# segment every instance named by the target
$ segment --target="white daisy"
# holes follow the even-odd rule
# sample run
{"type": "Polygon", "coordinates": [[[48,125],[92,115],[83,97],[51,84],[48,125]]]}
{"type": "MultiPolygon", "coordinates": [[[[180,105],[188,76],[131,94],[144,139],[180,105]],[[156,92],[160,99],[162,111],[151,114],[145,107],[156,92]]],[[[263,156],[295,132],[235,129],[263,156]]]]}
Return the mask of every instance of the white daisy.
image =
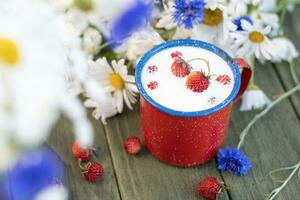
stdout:
{"type": "Polygon", "coordinates": [[[105,92],[105,91],[102,86],[101,88],[99,84],[100,83],[95,80],[95,81],[89,83],[89,87],[86,87],[85,93],[84,94],[87,98],[87,99],[84,103],[85,106],[89,108],[94,108],[94,110],[92,113],[93,117],[98,120],[100,117],[104,125],[105,123],[106,125],[106,118],[112,117],[118,113],[117,108],[111,93],[105,92]]]}
{"type": "Polygon", "coordinates": [[[136,102],[136,94],[138,91],[135,84],[135,77],[131,75],[128,75],[127,67],[124,59],[117,61],[113,60],[110,65],[105,58],[99,58],[98,60],[89,62],[90,68],[90,77],[98,81],[100,85],[104,87],[107,92],[111,92],[116,106],[119,113],[123,112],[123,107],[124,101],[128,108],[133,109],[132,104],[136,102]]]}
{"type": "Polygon", "coordinates": [[[147,28],[149,29],[144,29],[138,32],[133,33],[121,46],[116,48],[115,51],[120,54],[125,54],[125,55],[128,59],[136,62],[136,61],[148,51],[156,45],[160,44],[160,43],[164,42],[160,35],[151,28],[147,28]]]}
{"type": "Polygon", "coordinates": [[[172,29],[176,27],[176,24],[173,19],[173,13],[175,12],[174,3],[170,1],[168,4],[164,4],[164,10],[161,15],[160,19],[158,21],[155,26],[157,28],[164,28],[168,30],[172,29]]]}
{"type": "Polygon", "coordinates": [[[45,0],[56,10],[62,12],[66,11],[72,4],[74,0],[45,0]]]}
{"type": "Polygon", "coordinates": [[[268,12],[258,9],[256,10],[250,14],[252,19],[258,24],[263,27],[264,26],[271,26],[271,31],[270,35],[275,36],[273,35],[278,35],[278,33],[280,26],[279,21],[279,17],[276,13],[272,13],[268,12]]]}
{"type": "Polygon", "coordinates": [[[92,57],[96,52],[97,54],[97,50],[102,41],[102,37],[100,33],[96,29],[88,27],[83,33],[82,38],[82,47],[84,51],[85,51],[88,56],[88,57],[92,57]]]}
{"type": "Polygon", "coordinates": [[[275,10],[277,4],[277,0],[260,0],[259,9],[260,10],[266,12],[270,12],[274,10],[275,10]]]}
{"type": "Polygon", "coordinates": [[[205,8],[212,10],[216,10],[218,8],[222,10],[226,7],[225,6],[226,1],[224,0],[205,0],[205,8]]]}
{"type": "Polygon", "coordinates": [[[269,26],[263,29],[257,24],[252,24],[245,20],[241,20],[241,25],[243,29],[243,31],[236,31],[231,33],[231,36],[235,39],[233,47],[234,49],[237,48],[236,55],[238,57],[246,57],[255,54],[256,58],[259,59],[264,58],[268,60],[270,60],[275,53],[275,48],[268,37],[267,36],[271,31],[271,27],[269,26]]]}
{"type": "Polygon", "coordinates": [[[299,53],[294,45],[288,38],[282,37],[278,37],[271,40],[274,46],[279,47],[275,49],[278,51],[274,57],[273,55],[272,62],[279,62],[286,61],[290,62],[291,61],[299,56],[299,53]]]}
{"type": "Polygon", "coordinates": [[[228,39],[229,33],[229,32],[234,30],[236,29],[236,25],[234,25],[232,21],[229,17],[223,0],[207,0],[207,4],[205,6],[204,15],[204,19],[202,23],[198,25],[193,28],[193,39],[203,40],[211,43],[220,42],[228,39]]]}
{"type": "MultiPolygon", "coordinates": [[[[63,24],[67,23],[61,17],[56,15],[50,7],[43,1],[24,0],[20,1],[16,0],[12,0],[4,3],[6,5],[0,8],[0,82],[2,92],[5,97],[0,100],[0,119],[6,122],[5,126],[0,125],[0,132],[4,132],[10,138],[7,138],[8,143],[12,141],[19,146],[18,150],[25,146],[31,148],[43,144],[55,123],[59,117],[61,112],[65,112],[73,123],[76,138],[81,142],[82,146],[91,146],[93,140],[92,127],[88,120],[83,106],[77,98],[71,95],[67,91],[69,84],[66,78],[68,71],[77,67],[74,63],[78,61],[78,67],[83,63],[77,59],[73,60],[73,55],[79,55],[80,43],[72,42],[80,40],[76,37],[65,32],[63,24]],[[71,37],[64,37],[67,35],[71,37]]],[[[84,57],[83,53],[82,55],[77,57],[84,57]]],[[[87,65],[82,66],[87,68],[87,65]]]]}
{"type": "MultiPolygon", "coordinates": [[[[90,24],[96,27],[104,33],[108,33],[108,31],[107,24],[101,15],[101,11],[103,10],[98,3],[95,3],[90,9],[84,10],[83,10],[75,6],[72,7],[66,12],[66,16],[69,21],[72,25],[74,29],[75,32],[79,35],[86,29],[88,28],[90,24]]],[[[94,1],[97,2],[99,1],[94,1]]]]}
{"type": "Polygon", "coordinates": [[[68,91],[72,96],[76,96],[82,93],[88,91],[90,96],[93,96],[93,98],[102,103],[103,97],[100,93],[103,89],[93,80],[88,76],[89,69],[88,67],[87,60],[93,56],[88,54],[88,52],[92,53],[92,51],[96,51],[96,48],[100,45],[98,44],[102,41],[102,37],[96,29],[90,28],[86,29],[83,35],[81,41],[79,37],[74,37],[74,33],[70,32],[71,31],[67,32],[66,26],[65,24],[62,24],[58,30],[62,30],[66,29],[62,35],[65,40],[63,44],[66,48],[68,59],[69,67],[67,70],[67,78],[69,86],[68,91]]]}
{"type": "Polygon", "coordinates": [[[106,119],[115,115],[118,113],[116,106],[115,107],[113,99],[111,95],[112,94],[107,94],[107,99],[103,102],[99,102],[95,100],[91,99],[87,99],[84,103],[84,105],[88,108],[94,108],[94,110],[92,113],[93,117],[98,120],[99,119],[101,118],[103,124],[107,124],[106,119]]]}
{"type": "Polygon", "coordinates": [[[260,0],[230,0],[228,4],[228,13],[229,13],[231,17],[236,18],[247,15],[248,11],[248,6],[252,4],[252,5],[256,5],[258,4],[260,0]]]}
{"type": "Polygon", "coordinates": [[[228,5],[228,12],[232,18],[238,18],[247,14],[248,10],[248,9],[247,5],[248,6],[244,1],[238,0],[231,0],[228,5]]]}
{"type": "Polygon", "coordinates": [[[80,34],[90,25],[97,27],[104,35],[108,37],[110,33],[109,34],[108,22],[112,21],[119,16],[122,11],[132,5],[136,0],[61,0],[64,2],[60,2],[60,0],[47,0],[55,6],[59,8],[58,10],[62,11],[66,10],[66,15],[69,21],[73,26],[74,30],[79,34],[80,34]]]}
{"type": "Polygon", "coordinates": [[[267,97],[263,91],[256,87],[257,88],[251,88],[246,90],[242,97],[242,103],[240,109],[242,111],[248,111],[254,109],[259,109],[270,104],[271,102],[268,97],[267,97]]]}
{"type": "Polygon", "coordinates": [[[194,37],[194,32],[189,29],[186,29],[186,28],[182,26],[177,28],[175,33],[172,38],[173,40],[178,39],[184,39],[191,38],[196,39],[196,37],[194,37]]]}

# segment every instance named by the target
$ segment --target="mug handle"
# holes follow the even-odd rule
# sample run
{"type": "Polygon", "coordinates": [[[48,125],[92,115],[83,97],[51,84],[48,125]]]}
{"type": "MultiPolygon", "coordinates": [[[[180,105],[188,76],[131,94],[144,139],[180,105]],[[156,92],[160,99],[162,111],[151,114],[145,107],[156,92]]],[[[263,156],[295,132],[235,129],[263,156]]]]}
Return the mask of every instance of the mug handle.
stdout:
{"type": "Polygon", "coordinates": [[[252,76],[252,71],[250,66],[244,59],[240,58],[235,58],[235,61],[239,68],[240,68],[241,72],[241,85],[238,93],[233,102],[236,103],[241,97],[246,90],[249,84],[250,80],[252,76]]]}

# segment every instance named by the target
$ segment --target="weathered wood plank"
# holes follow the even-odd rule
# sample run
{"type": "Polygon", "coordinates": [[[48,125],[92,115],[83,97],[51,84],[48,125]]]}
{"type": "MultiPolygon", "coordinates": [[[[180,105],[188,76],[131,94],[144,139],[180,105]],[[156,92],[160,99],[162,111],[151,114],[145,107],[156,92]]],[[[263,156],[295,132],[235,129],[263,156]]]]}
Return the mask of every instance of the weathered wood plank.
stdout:
{"type": "MultiPolygon", "coordinates": [[[[285,32],[288,37],[292,40],[299,52],[300,50],[300,25],[299,21],[300,15],[300,6],[298,6],[294,11],[294,12],[287,15],[287,18],[285,24],[285,32]]],[[[295,86],[295,82],[293,80],[287,63],[284,63],[280,64],[276,64],[275,68],[277,72],[278,73],[283,85],[286,90],[291,88],[295,86]]],[[[300,118],[300,92],[297,93],[291,97],[291,100],[298,114],[298,118],[300,118]]],[[[300,80],[300,58],[295,59],[295,66],[298,77],[300,80]]]]}
{"type": "Polygon", "coordinates": [[[120,199],[119,193],[113,169],[109,151],[107,147],[106,140],[104,134],[103,126],[100,121],[96,121],[92,119],[94,127],[95,133],[95,139],[94,146],[97,150],[95,154],[91,159],[101,163],[105,171],[105,175],[103,179],[93,184],[86,182],[81,174],[76,160],[72,156],[71,148],[74,141],[71,125],[66,119],[62,118],[59,122],[56,128],[53,130],[51,135],[47,142],[47,143],[53,150],[57,152],[60,157],[63,161],[65,168],[66,184],[68,188],[70,197],[69,199],[76,200],[101,200],[99,199],[107,200],[111,200],[120,199]]]}
{"type": "MultiPolygon", "coordinates": [[[[253,167],[249,174],[245,177],[237,177],[226,173],[222,173],[226,183],[232,189],[228,192],[233,199],[241,199],[245,200],[260,199],[264,199],[264,195],[276,187],[276,183],[272,182],[268,174],[270,171],[280,167],[292,165],[298,162],[300,158],[300,133],[300,125],[296,115],[289,101],[287,100],[276,107],[262,119],[254,125],[250,131],[245,143],[243,149],[252,161],[253,167]]],[[[257,65],[256,80],[269,97],[275,96],[283,93],[283,89],[277,76],[271,65],[268,64],[264,66],[257,65]]],[[[230,128],[230,134],[227,143],[228,147],[237,145],[239,138],[239,134],[247,124],[259,111],[243,112],[239,112],[239,104],[233,110],[230,128]]],[[[292,200],[299,197],[299,189],[300,179],[294,178],[276,199],[292,200]]]]}
{"type": "MultiPolygon", "coordinates": [[[[106,132],[108,141],[111,151],[117,178],[119,182],[119,186],[122,199],[129,200],[144,200],[169,199],[176,200],[189,199],[202,199],[195,193],[195,187],[199,180],[209,175],[215,176],[221,178],[218,171],[216,169],[214,160],[203,166],[191,168],[180,168],[169,166],[158,161],[151,156],[145,149],[139,154],[135,156],[131,156],[124,152],[122,145],[123,141],[130,135],[139,135],[140,131],[138,110],[136,107],[135,111],[127,111],[121,115],[110,120],[109,121],[106,127],[106,132]]],[[[228,199],[227,194],[223,194],[219,199],[228,199]]]]}

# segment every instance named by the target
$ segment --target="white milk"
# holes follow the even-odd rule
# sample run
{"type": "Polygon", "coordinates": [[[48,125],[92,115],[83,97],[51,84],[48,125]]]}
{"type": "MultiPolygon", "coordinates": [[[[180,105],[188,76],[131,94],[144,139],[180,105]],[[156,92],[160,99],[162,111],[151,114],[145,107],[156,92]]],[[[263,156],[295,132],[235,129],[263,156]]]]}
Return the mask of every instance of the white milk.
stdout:
{"type": "MultiPolygon", "coordinates": [[[[146,63],[143,69],[141,77],[143,87],[149,96],[155,101],[161,105],[170,109],[177,111],[189,112],[202,111],[216,106],[226,100],[232,91],[234,86],[234,76],[230,67],[222,58],[207,50],[198,47],[181,46],[183,47],[174,47],[163,50],[151,57],[146,63]],[[211,73],[213,75],[210,79],[210,83],[207,90],[200,93],[194,92],[190,90],[186,87],[186,81],[188,76],[181,78],[174,76],[171,70],[171,66],[174,60],[171,56],[171,53],[177,51],[182,52],[182,58],[186,61],[195,58],[202,58],[209,61],[211,73]],[[227,75],[230,79],[230,83],[224,84],[216,80],[219,75],[227,75]],[[157,66],[157,71],[150,73],[147,66],[157,66]],[[152,89],[147,86],[151,82],[157,82],[157,88],[154,83],[152,89]]],[[[192,68],[192,71],[201,71],[208,72],[205,62],[197,60],[189,63],[192,68]]]]}

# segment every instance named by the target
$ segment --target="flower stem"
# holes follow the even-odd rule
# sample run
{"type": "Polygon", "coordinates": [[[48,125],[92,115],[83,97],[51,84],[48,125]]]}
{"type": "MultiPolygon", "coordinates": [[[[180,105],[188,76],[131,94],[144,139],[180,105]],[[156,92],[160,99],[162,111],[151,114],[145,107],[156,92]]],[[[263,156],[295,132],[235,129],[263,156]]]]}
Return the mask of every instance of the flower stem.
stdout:
{"type": "Polygon", "coordinates": [[[297,84],[299,84],[299,80],[296,73],[294,61],[290,61],[289,63],[290,71],[291,74],[294,82],[297,84]]]}
{"type": "MultiPolygon", "coordinates": [[[[284,182],[278,187],[273,190],[267,197],[268,200],[273,200],[281,191],[287,184],[298,170],[299,170],[300,166],[300,161],[299,163],[291,167],[285,168],[281,168],[282,170],[289,169],[293,169],[293,170],[286,180],[284,180],[284,182]]],[[[281,170],[279,169],[275,171],[281,170]]]]}
{"type": "Polygon", "coordinates": [[[96,52],[98,53],[105,48],[111,44],[113,43],[111,42],[106,42],[104,43],[97,48],[96,52]]]}
{"type": "Polygon", "coordinates": [[[133,67],[134,62],[131,60],[129,60],[127,64],[127,70],[128,70],[132,69],[130,68],[133,67]]]}
{"type": "Polygon", "coordinates": [[[256,122],[257,121],[265,115],[275,106],[283,100],[285,99],[297,91],[300,90],[300,84],[296,86],[283,94],[270,104],[261,112],[255,116],[241,133],[240,136],[240,140],[238,145],[237,148],[240,149],[244,143],[245,138],[247,135],[250,129],[256,122]]]}
{"type": "Polygon", "coordinates": [[[287,12],[286,5],[285,8],[281,11],[280,15],[280,19],[279,20],[280,26],[279,35],[282,36],[284,35],[284,23],[287,12]]]}
{"type": "Polygon", "coordinates": [[[274,12],[279,12],[283,10],[284,9],[286,9],[287,5],[289,0],[281,0],[280,3],[279,1],[277,7],[272,11],[274,12]]]}
{"type": "Polygon", "coordinates": [[[274,182],[278,182],[282,183],[285,181],[283,180],[279,180],[274,177],[273,174],[284,171],[286,171],[294,169],[296,165],[295,165],[288,167],[284,167],[273,170],[268,174],[274,182]]]}

